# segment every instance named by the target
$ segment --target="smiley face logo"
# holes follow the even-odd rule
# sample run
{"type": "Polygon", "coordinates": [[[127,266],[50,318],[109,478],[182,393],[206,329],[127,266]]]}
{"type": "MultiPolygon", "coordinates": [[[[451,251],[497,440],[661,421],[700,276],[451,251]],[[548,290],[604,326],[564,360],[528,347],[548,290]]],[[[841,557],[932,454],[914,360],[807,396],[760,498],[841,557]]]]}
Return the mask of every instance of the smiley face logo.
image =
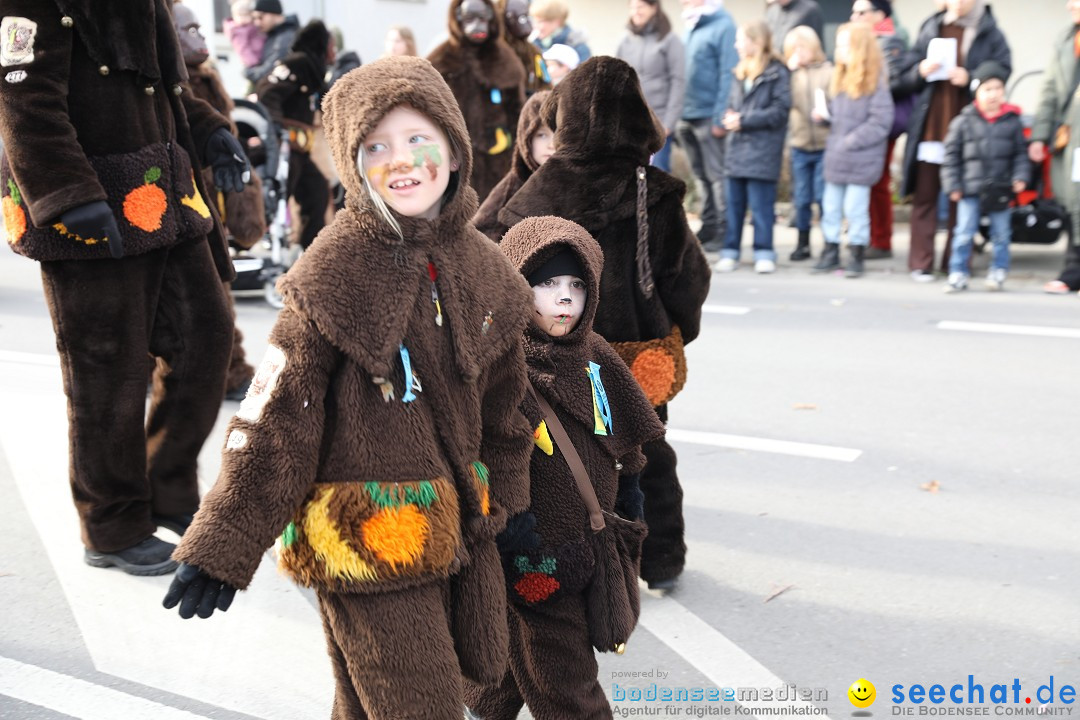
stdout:
{"type": "Polygon", "coordinates": [[[858,708],[866,708],[873,704],[876,698],[876,690],[873,684],[864,678],[860,678],[849,687],[848,692],[848,696],[851,703],[858,708]]]}

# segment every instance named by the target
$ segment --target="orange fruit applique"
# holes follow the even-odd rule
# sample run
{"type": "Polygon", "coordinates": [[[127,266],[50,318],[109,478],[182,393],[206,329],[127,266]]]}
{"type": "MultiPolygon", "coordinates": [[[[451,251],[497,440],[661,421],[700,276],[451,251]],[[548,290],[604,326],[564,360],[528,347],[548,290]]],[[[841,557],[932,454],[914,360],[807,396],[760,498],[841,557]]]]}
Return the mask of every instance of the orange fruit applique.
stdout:
{"type": "Polygon", "coordinates": [[[161,227],[163,216],[167,209],[167,200],[164,191],[155,184],[161,177],[161,169],[154,165],[144,175],[145,184],[129,192],[125,198],[123,205],[124,216],[132,225],[146,232],[154,232],[161,227]]]}
{"type": "Polygon", "coordinates": [[[407,566],[413,564],[423,555],[424,545],[430,530],[428,521],[414,505],[406,504],[399,507],[386,507],[362,523],[363,544],[380,559],[393,566],[407,566]]]}
{"type": "Polygon", "coordinates": [[[642,351],[635,359],[630,369],[645,395],[654,406],[664,401],[668,396],[675,381],[676,363],[670,354],[660,349],[652,348],[642,351]]]}
{"type": "Polygon", "coordinates": [[[195,182],[194,172],[192,178],[193,194],[190,196],[185,196],[181,198],[181,203],[186,206],[192,209],[203,218],[210,218],[210,211],[201,195],[195,182]]]}
{"type": "Polygon", "coordinates": [[[8,243],[13,245],[19,242],[26,230],[26,215],[21,205],[21,194],[13,181],[9,179],[7,184],[11,195],[4,196],[1,202],[4,226],[8,243]]]}

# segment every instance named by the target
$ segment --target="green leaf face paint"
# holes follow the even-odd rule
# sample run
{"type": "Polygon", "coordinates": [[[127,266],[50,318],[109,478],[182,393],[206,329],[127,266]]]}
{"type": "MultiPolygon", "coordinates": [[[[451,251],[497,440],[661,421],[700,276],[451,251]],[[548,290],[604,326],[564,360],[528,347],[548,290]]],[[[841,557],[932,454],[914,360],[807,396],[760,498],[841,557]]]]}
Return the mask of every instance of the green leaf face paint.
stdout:
{"type": "Polygon", "coordinates": [[[427,144],[416,147],[412,150],[414,167],[424,167],[428,170],[431,180],[434,181],[437,176],[437,168],[442,165],[443,160],[438,145],[434,144],[427,144]]]}

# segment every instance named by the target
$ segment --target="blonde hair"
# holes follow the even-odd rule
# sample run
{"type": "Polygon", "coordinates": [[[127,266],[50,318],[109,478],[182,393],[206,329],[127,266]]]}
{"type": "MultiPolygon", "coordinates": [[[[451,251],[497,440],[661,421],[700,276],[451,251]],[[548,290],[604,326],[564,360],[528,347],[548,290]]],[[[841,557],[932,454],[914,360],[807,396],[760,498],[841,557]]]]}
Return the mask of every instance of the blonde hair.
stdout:
{"type": "Polygon", "coordinates": [[[400,25],[392,25],[387,31],[396,31],[402,40],[406,43],[407,55],[414,56],[418,55],[417,47],[414,34],[408,26],[400,25]]]}
{"type": "Polygon", "coordinates": [[[812,56],[811,61],[816,64],[826,61],[826,57],[817,34],[810,26],[800,25],[789,31],[783,42],[783,54],[785,61],[790,61],[791,57],[800,46],[809,50],[812,56]]]}
{"type": "Polygon", "coordinates": [[[772,45],[771,32],[763,20],[758,19],[743,23],[737,28],[759,47],[759,53],[754,57],[740,60],[733,72],[739,81],[754,80],[763,73],[765,69],[772,60],[776,58],[772,45]]]}
{"type": "Polygon", "coordinates": [[[544,20],[552,21],[553,20],[561,23],[565,23],[569,14],[569,6],[562,0],[536,0],[530,5],[529,14],[544,20]]]}
{"type": "Polygon", "coordinates": [[[835,96],[842,92],[855,99],[873,93],[879,84],[884,60],[878,42],[871,28],[861,23],[847,23],[840,26],[837,31],[837,35],[847,31],[849,39],[849,48],[847,62],[841,62],[837,59],[830,86],[830,94],[835,96]]]}

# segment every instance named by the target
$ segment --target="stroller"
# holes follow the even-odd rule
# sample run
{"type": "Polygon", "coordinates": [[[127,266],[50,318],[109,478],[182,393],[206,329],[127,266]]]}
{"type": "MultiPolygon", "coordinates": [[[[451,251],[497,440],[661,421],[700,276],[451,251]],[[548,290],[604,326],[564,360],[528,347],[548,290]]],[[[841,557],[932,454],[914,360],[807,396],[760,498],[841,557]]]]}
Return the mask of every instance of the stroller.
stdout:
{"type": "Polygon", "coordinates": [[[275,124],[262,104],[244,99],[234,99],[235,107],[231,116],[238,130],[239,139],[247,151],[249,162],[262,181],[268,233],[251,251],[233,249],[233,264],[237,276],[231,285],[235,294],[261,294],[272,307],[279,309],[285,304],[276,288],[276,281],[291,265],[295,258],[289,248],[290,222],[287,199],[287,184],[289,169],[289,143],[282,129],[275,124]]]}

